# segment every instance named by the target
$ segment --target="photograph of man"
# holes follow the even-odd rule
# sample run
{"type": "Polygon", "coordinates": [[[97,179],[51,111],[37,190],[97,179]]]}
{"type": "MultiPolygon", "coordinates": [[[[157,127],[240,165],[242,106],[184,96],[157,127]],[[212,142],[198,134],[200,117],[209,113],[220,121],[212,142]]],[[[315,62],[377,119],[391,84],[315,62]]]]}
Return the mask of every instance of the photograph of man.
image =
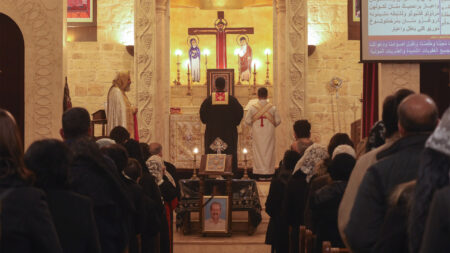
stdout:
{"type": "Polygon", "coordinates": [[[205,213],[204,230],[207,231],[221,231],[226,232],[227,230],[226,217],[226,207],[227,209],[226,199],[219,199],[211,201],[211,203],[206,205],[205,209],[205,213]]]}

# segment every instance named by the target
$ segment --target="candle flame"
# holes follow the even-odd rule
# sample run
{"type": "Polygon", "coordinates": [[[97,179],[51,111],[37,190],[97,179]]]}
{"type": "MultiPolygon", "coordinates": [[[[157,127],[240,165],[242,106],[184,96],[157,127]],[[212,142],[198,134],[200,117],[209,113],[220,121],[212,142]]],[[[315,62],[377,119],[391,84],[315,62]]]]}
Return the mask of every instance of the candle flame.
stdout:
{"type": "Polygon", "coordinates": [[[180,49],[176,49],[175,51],[175,55],[177,56],[181,56],[182,55],[182,51],[180,49]]]}
{"type": "Polygon", "coordinates": [[[199,151],[197,147],[196,146],[193,150],[194,155],[195,154],[198,154],[199,151]]]}
{"type": "Polygon", "coordinates": [[[245,147],[243,150],[244,155],[245,154],[249,153],[248,152],[248,151],[245,147]]]}

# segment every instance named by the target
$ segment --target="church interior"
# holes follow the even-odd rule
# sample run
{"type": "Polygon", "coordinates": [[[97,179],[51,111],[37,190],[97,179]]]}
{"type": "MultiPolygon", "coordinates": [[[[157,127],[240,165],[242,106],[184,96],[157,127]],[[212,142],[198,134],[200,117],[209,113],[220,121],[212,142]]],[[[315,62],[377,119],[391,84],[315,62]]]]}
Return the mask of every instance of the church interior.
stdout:
{"type": "MultiPolygon", "coordinates": [[[[311,142],[327,147],[337,132],[349,135],[357,154],[366,142],[373,124],[382,119],[383,101],[401,88],[428,95],[435,101],[441,117],[450,103],[449,73],[450,67],[449,61],[427,62],[362,62],[359,18],[356,22],[351,14],[355,0],[57,0],[1,0],[0,5],[0,107],[9,110],[15,118],[22,136],[25,150],[34,142],[46,138],[61,139],[60,132],[64,97],[70,94],[71,107],[84,107],[94,119],[97,112],[107,110],[108,95],[114,78],[121,71],[130,71],[131,85],[127,95],[130,103],[136,108],[135,127],[139,142],[148,143],[160,143],[164,147],[163,158],[175,166],[181,180],[181,191],[212,189],[210,194],[229,194],[234,206],[235,188],[248,195],[242,202],[243,207],[232,211],[229,204],[229,232],[204,236],[202,232],[202,212],[185,210],[201,209],[190,202],[183,209],[189,217],[177,215],[181,208],[171,208],[171,252],[275,252],[267,242],[266,233],[271,218],[266,209],[266,201],[269,194],[270,181],[235,182],[226,176],[215,186],[202,181],[194,185],[189,179],[203,161],[201,155],[207,152],[204,142],[205,126],[200,119],[199,111],[203,102],[216,88],[212,87],[214,71],[225,69],[232,74],[225,79],[232,84],[227,91],[238,100],[246,114],[251,106],[258,101],[258,89],[267,88],[268,101],[274,105],[282,121],[275,131],[274,156],[276,168],[296,138],[293,126],[297,120],[309,120],[311,142]],[[87,16],[70,16],[79,11],[84,9],[88,10],[87,16]]],[[[237,159],[240,177],[254,166],[252,126],[242,123],[238,127],[237,159]]],[[[303,228],[300,239],[304,252],[311,252],[315,239],[307,237],[308,232],[303,228]]],[[[94,138],[106,137],[103,123],[110,118],[103,119],[92,125],[94,138]]]]}

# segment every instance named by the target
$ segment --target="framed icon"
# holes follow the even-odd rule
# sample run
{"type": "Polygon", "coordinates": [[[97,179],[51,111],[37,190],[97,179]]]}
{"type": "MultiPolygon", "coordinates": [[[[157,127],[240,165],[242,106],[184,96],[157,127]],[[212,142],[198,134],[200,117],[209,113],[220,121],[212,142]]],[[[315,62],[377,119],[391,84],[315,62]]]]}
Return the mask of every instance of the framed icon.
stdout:
{"type": "Polygon", "coordinates": [[[199,172],[199,175],[231,175],[232,173],[232,155],[220,154],[206,154],[208,155],[203,155],[201,160],[199,172]]]}
{"type": "Polygon", "coordinates": [[[216,92],[215,81],[217,78],[222,77],[224,78],[226,83],[225,86],[225,91],[229,93],[230,95],[234,95],[234,69],[208,69],[207,72],[207,96],[211,96],[212,92],[216,92]]]}

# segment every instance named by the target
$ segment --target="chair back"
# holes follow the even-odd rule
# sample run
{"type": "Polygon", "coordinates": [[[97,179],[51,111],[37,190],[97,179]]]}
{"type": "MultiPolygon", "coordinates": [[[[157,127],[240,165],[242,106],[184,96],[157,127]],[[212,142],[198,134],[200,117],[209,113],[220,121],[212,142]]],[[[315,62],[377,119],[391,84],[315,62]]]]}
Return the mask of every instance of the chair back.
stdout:
{"type": "Polygon", "coordinates": [[[350,253],[350,250],[346,248],[333,248],[330,241],[324,241],[322,244],[322,253],[350,253]]]}

